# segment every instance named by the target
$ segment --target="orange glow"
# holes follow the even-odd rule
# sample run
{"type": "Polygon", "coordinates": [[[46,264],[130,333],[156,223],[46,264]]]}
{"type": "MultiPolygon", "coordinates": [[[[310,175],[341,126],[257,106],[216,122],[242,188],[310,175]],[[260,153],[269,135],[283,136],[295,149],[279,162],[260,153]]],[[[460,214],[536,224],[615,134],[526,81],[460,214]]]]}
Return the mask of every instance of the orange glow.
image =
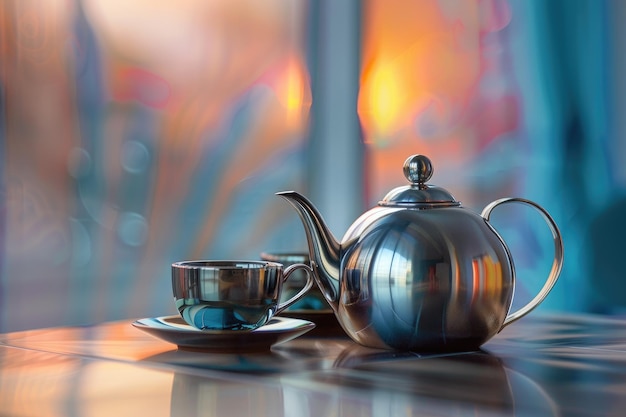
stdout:
{"type": "Polygon", "coordinates": [[[481,269],[482,264],[480,263],[478,259],[472,259],[472,273],[473,277],[472,294],[472,303],[480,296],[481,276],[481,269]]]}
{"type": "Polygon", "coordinates": [[[464,5],[461,12],[445,10],[436,2],[408,2],[400,0],[390,2],[369,2],[365,21],[366,25],[363,54],[365,65],[361,77],[361,88],[358,105],[360,116],[366,131],[366,139],[368,143],[386,142],[392,135],[410,126],[413,121],[433,100],[439,103],[463,103],[479,75],[478,32],[476,14],[476,6],[472,1],[464,5]]]}
{"type": "Polygon", "coordinates": [[[500,277],[499,270],[500,272],[499,263],[495,262],[489,257],[485,257],[484,261],[485,267],[485,291],[490,295],[496,295],[499,285],[500,277]]]}
{"type": "Polygon", "coordinates": [[[516,128],[519,109],[502,79],[507,81],[497,50],[501,51],[502,38],[494,34],[507,26],[511,19],[511,10],[504,0],[470,0],[452,3],[435,0],[410,1],[406,0],[370,0],[365,3],[363,27],[362,65],[358,103],[358,113],[363,129],[363,139],[368,151],[368,175],[366,197],[372,205],[391,188],[403,183],[404,179],[398,168],[409,154],[419,153],[428,154],[442,172],[460,166],[477,151],[516,128]],[[488,89],[490,80],[500,80],[488,89]]]}
{"type": "Polygon", "coordinates": [[[398,124],[398,120],[402,115],[402,110],[405,105],[406,95],[402,93],[402,87],[399,81],[398,72],[393,65],[382,62],[377,62],[370,70],[366,70],[364,74],[364,78],[369,80],[368,85],[363,87],[362,97],[361,114],[365,120],[369,120],[371,129],[374,135],[379,136],[387,134],[398,124]]]}
{"type": "Polygon", "coordinates": [[[289,126],[299,126],[303,119],[308,113],[311,103],[311,98],[310,85],[308,79],[308,75],[302,60],[292,55],[287,61],[283,68],[282,67],[274,82],[274,90],[279,101],[286,111],[286,118],[289,126]]]}
{"type": "Polygon", "coordinates": [[[475,258],[472,261],[473,287],[472,290],[472,302],[485,295],[490,298],[498,294],[502,287],[502,269],[499,261],[495,261],[490,257],[485,256],[481,257],[475,258]]]}
{"type": "Polygon", "coordinates": [[[90,417],[102,417],[122,414],[135,415],[170,416],[174,374],[151,369],[138,368],[125,363],[118,363],[111,361],[102,361],[88,364],[81,369],[81,383],[77,389],[77,394],[81,400],[78,415],[90,417]],[[111,401],[112,397],[116,401],[111,401]]]}

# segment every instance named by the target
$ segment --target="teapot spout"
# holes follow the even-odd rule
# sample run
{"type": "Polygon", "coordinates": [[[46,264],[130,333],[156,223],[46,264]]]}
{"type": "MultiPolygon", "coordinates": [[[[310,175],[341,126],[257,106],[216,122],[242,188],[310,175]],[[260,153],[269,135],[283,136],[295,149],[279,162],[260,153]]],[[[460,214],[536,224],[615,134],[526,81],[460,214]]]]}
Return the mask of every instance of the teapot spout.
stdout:
{"type": "Polygon", "coordinates": [[[311,266],[314,272],[314,277],[322,293],[334,312],[338,309],[341,250],[341,245],[328,228],[319,212],[308,199],[294,191],[284,191],[275,194],[285,199],[296,209],[304,227],[307,238],[311,266]]]}

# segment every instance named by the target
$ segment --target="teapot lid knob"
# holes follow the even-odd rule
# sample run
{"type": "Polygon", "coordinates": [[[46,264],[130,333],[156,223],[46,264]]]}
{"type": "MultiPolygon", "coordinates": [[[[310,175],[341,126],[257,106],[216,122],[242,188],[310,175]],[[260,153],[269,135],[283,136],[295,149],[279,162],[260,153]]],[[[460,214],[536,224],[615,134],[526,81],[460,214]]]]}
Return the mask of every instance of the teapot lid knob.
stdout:
{"type": "Polygon", "coordinates": [[[403,171],[406,178],[413,184],[424,184],[433,176],[433,167],[429,158],[423,155],[412,155],[404,161],[403,171]]]}
{"type": "Polygon", "coordinates": [[[380,206],[414,208],[423,209],[456,206],[460,206],[460,203],[454,199],[452,195],[444,189],[433,185],[425,184],[432,176],[434,171],[433,166],[429,158],[423,155],[413,155],[406,159],[403,168],[403,173],[411,185],[398,187],[390,191],[379,203],[380,206]]]}

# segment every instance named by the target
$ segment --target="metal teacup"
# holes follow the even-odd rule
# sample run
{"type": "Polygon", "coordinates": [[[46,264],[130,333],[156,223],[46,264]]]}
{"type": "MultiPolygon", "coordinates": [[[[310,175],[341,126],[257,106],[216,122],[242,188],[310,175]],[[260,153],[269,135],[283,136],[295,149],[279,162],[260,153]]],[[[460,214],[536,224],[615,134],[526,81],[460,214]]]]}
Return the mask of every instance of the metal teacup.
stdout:
{"type": "Polygon", "coordinates": [[[304,264],[293,264],[284,269],[281,263],[258,261],[218,261],[199,260],[172,263],[172,287],[177,309],[187,324],[202,330],[235,331],[253,330],[267,323],[272,317],[301,299],[310,289],[313,284],[311,267],[304,264]],[[286,300],[281,300],[283,284],[293,273],[300,270],[306,271],[306,282],[301,290],[286,300]]]}

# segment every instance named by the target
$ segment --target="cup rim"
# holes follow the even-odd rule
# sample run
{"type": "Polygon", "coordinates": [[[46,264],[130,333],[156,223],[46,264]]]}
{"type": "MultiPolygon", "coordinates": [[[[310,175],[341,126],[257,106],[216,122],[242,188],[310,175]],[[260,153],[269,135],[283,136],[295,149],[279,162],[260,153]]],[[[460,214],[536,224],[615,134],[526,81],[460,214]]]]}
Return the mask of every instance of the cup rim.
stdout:
{"type": "Polygon", "coordinates": [[[254,269],[277,268],[283,268],[282,264],[277,262],[261,260],[185,260],[183,261],[178,261],[171,264],[172,268],[177,269],[211,270],[223,269],[254,269]]]}

